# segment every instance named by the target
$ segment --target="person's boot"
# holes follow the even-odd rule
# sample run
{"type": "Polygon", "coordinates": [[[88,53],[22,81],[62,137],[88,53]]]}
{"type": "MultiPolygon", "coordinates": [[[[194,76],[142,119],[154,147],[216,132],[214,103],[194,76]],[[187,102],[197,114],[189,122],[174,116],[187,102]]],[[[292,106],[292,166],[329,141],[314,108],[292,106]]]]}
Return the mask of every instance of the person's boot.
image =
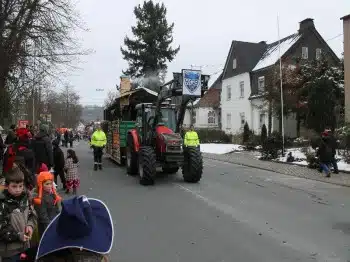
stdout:
{"type": "Polygon", "coordinates": [[[102,170],[102,164],[99,164],[99,169],[102,170]]]}
{"type": "Polygon", "coordinates": [[[96,164],[94,164],[94,171],[97,171],[98,167],[98,165],[96,164]]]}

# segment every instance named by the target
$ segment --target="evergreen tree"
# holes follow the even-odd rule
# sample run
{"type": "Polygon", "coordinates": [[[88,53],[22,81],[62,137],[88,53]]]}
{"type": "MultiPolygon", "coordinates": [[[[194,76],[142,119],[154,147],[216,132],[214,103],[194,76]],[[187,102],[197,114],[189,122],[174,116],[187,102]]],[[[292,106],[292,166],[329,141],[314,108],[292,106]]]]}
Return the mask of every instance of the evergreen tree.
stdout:
{"type": "Polygon", "coordinates": [[[166,63],[167,61],[171,62],[179,51],[180,47],[174,48],[170,47],[173,41],[172,33],[173,34],[174,23],[169,25],[166,18],[167,9],[164,4],[155,3],[151,0],[146,0],[141,7],[141,5],[136,6],[134,11],[137,21],[136,26],[132,26],[133,39],[126,36],[124,40],[125,48],[121,47],[121,51],[124,59],[128,62],[129,68],[122,72],[131,77],[158,78],[162,78],[162,73],[166,71],[167,67],[166,63]]]}
{"type": "Polygon", "coordinates": [[[249,141],[250,135],[250,131],[249,126],[247,122],[245,122],[243,133],[243,144],[247,143],[249,141]]]}
{"type": "Polygon", "coordinates": [[[267,128],[265,124],[263,124],[261,131],[261,143],[264,143],[266,141],[267,137],[267,128]]]}

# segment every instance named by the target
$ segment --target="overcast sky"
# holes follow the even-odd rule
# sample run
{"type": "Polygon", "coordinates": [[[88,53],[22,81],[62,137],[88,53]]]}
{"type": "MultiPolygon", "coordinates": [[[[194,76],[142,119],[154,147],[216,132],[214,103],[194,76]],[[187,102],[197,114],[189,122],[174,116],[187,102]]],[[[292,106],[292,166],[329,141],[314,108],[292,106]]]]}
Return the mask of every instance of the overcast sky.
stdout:
{"type": "MultiPolygon", "coordinates": [[[[258,42],[264,40],[270,42],[277,40],[277,14],[280,18],[280,34],[282,38],[297,31],[301,20],[309,17],[314,19],[316,28],[339,57],[343,51],[342,22],[339,18],[350,13],[350,0],[263,0],[249,0],[245,1],[227,0],[164,0],[168,13],[167,17],[169,22],[175,22],[174,35],[174,45],[180,45],[181,49],[173,62],[168,65],[169,73],[179,71],[183,68],[188,68],[192,65],[202,65],[204,73],[213,74],[211,78],[216,78],[223,67],[232,40],[258,42]]],[[[78,36],[83,39],[84,48],[95,50],[94,54],[83,58],[83,62],[80,66],[81,70],[74,72],[74,76],[70,76],[68,80],[81,95],[81,104],[86,105],[93,104],[102,105],[107,95],[108,90],[114,90],[122,71],[128,65],[121,57],[120,47],[126,34],[130,35],[131,27],[135,22],[133,11],[134,6],[144,1],[133,0],[80,0],[78,7],[83,19],[90,31],[78,36]],[[95,91],[103,88],[102,92],[95,91]]]]}

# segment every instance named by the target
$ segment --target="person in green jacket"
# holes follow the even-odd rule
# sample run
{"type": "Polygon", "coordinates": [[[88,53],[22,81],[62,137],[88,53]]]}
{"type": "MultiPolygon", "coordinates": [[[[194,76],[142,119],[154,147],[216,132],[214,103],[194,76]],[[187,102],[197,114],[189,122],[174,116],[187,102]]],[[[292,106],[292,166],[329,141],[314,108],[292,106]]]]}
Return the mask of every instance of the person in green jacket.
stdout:
{"type": "Polygon", "coordinates": [[[91,139],[91,145],[93,149],[94,161],[94,170],[97,171],[98,167],[101,171],[102,169],[102,161],[103,149],[105,146],[107,142],[106,136],[100,125],[97,125],[96,127],[96,131],[92,134],[91,139]]]}
{"type": "Polygon", "coordinates": [[[190,130],[186,132],[184,140],[184,146],[187,147],[199,147],[200,145],[200,143],[199,138],[197,133],[194,129],[194,127],[195,126],[191,125],[190,130]]]}

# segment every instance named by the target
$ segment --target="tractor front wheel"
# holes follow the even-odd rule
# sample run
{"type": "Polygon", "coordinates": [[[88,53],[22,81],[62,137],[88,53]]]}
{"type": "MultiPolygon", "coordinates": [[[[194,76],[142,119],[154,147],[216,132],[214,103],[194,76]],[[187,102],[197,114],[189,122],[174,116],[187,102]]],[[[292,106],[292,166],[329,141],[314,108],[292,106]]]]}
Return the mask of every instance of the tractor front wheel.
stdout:
{"type": "Polygon", "coordinates": [[[133,139],[131,135],[128,135],[127,138],[126,156],[127,172],[127,173],[132,176],[138,175],[137,174],[137,164],[138,156],[137,152],[135,152],[133,139]]]}
{"type": "Polygon", "coordinates": [[[154,184],[154,180],[156,175],[156,156],[153,148],[148,146],[145,146],[140,148],[139,155],[138,167],[138,171],[140,178],[140,184],[145,186],[152,185],[154,184]]]}
{"type": "Polygon", "coordinates": [[[185,149],[186,151],[184,154],[184,158],[183,175],[184,181],[188,183],[195,183],[199,182],[202,177],[203,169],[203,162],[201,153],[199,149],[195,147],[189,147],[185,149]]]}

